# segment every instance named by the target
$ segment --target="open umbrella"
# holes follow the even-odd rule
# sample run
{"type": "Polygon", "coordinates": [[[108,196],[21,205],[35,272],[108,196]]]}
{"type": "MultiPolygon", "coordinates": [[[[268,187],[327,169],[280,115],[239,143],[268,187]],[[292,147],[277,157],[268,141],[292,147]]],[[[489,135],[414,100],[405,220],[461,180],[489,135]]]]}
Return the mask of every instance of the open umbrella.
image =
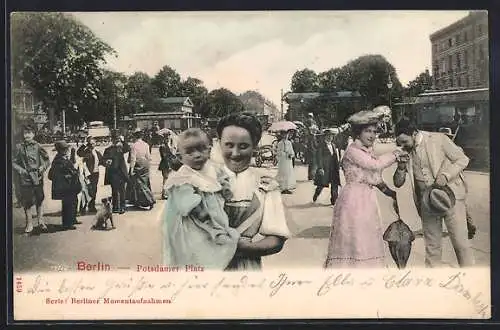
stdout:
{"type": "Polygon", "coordinates": [[[278,131],[282,131],[295,130],[297,129],[297,125],[295,123],[288,121],[279,121],[281,122],[276,122],[271,125],[269,129],[269,131],[277,132],[278,131]]]}
{"type": "Polygon", "coordinates": [[[382,117],[387,116],[391,116],[392,112],[390,108],[387,106],[383,105],[375,107],[372,111],[373,111],[380,114],[382,117]]]}
{"type": "Polygon", "coordinates": [[[168,134],[173,135],[174,133],[173,131],[167,128],[164,128],[157,131],[158,136],[159,135],[166,135],[168,134]]]}
{"type": "Polygon", "coordinates": [[[413,232],[407,224],[400,218],[399,213],[399,209],[396,200],[394,200],[394,205],[396,212],[398,215],[398,219],[389,225],[383,235],[383,239],[388,242],[390,253],[398,268],[399,269],[403,269],[406,267],[410,254],[412,246],[412,242],[415,240],[415,236],[413,232]]]}

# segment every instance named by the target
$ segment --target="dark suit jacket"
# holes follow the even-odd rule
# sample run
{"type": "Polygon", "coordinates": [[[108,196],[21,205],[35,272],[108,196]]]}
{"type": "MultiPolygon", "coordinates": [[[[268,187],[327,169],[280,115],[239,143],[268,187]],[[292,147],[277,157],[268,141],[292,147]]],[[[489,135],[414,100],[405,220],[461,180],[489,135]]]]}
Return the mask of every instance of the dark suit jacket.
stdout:
{"type": "Polygon", "coordinates": [[[52,181],[52,200],[62,200],[70,195],[77,195],[81,190],[81,184],[79,180],[78,174],[78,170],[76,169],[71,161],[60,154],[56,154],[48,174],[48,179],[52,181]]]}
{"type": "Polygon", "coordinates": [[[327,186],[331,184],[340,185],[340,175],[339,171],[340,169],[338,157],[336,152],[337,148],[333,142],[331,143],[334,151],[332,156],[325,141],[321,141],[318,146],[316,153],[318,168],[324,170],[324,176],[316,176],[314,182],[315,186],[327,186]]]}
{"type": "MultiPolygon", "coordinates": [[[[82,157],[90,173],[94,173],[94,167],[95,161],[94,156],[91,150],[88,146],[89,145],[81,145],[77,151],[77,156],[82,157]]],[[[96,151],[99,159],[98,160],[98,164],[100,165],[104,165],[103,161],[102,160],[102,155],[97,149],[96,151]]]]}
{"type": "Polygon", "coordinates": [[[106,166],[106,170],[105,174],[104,185],[110,185],[112,180],[118,180],[127,181],[128,175],[126,163],[123,155],[131,150],[127,143],[122,146],[117,146],[113,145],[105,149],[103,157],[103,163],[105,164],[107,159],[112,161],[111,166],[106,166]]]}

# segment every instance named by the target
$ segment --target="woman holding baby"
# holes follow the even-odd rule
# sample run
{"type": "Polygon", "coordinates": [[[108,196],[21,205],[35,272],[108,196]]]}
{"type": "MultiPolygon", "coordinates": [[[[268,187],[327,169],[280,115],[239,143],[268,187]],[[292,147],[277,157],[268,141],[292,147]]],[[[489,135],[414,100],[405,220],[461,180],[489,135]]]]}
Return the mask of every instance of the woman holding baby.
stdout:
{"type": "Polygon", "coordinates": [[[224,165],[215,164],[209,160],[210,147],[207,135],[202,130],[192,129],[181,134],[178,145],[183,166],[169,177],[166,186],[169,195],[164,220],[164,263],[170,265],[196,264],[214,270],[261,270],[261,257],[279,252],[290,234],[286,222],[279,186],[276,181],[268,177],[263,177],[250,168],[251,157],[261,138],[262,130],[260,123],[252,114],[232,114],[220,120],[217,129],[224,165]]]}

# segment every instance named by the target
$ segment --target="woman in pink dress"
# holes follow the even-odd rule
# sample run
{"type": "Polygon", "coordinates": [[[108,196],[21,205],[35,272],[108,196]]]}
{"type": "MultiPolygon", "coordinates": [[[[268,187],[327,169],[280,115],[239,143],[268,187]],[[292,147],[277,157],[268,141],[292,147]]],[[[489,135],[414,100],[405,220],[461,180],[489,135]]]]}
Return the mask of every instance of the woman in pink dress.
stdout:
{"type": "Polygon", "coordinates": [[[325,268],[384,268],[384,251],[383,232],[376,197],[376,185],[382,184],[382,171],[393,164],[402,153],[398,150],[376,157],[373,152],[373,144],[376,138],[378,120],[371,111],[363,111],[357,113],[349,118],[354,142],[348,146],[343,157],[341,166],[344,172],[346,183],[340,193],[334,208],[332,228],[330,235],[327,259],[325,263],[325,268]]]}

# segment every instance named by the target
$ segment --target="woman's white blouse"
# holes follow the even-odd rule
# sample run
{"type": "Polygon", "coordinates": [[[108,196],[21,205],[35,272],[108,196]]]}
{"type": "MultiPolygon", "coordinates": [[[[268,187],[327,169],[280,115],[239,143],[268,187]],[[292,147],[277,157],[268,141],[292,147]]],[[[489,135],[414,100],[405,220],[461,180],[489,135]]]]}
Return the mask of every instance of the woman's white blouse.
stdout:
{"type": "MultiPolygon", "coordinates": [[[[263,219],[258,233],[265,236],[274,235],[289,238],[291,235],[288,227],[286,221],[285,213],[280,190],[269,191],[264,194],[263,213],[263,219]]],[[[261,175],[260,177],[251,167],[240,173],[236,174],[224,165],[224,169],[230,179],[231,192],[233,193],[232,202],[251,202],[253,195],[259,188],[261,175]]]]}

